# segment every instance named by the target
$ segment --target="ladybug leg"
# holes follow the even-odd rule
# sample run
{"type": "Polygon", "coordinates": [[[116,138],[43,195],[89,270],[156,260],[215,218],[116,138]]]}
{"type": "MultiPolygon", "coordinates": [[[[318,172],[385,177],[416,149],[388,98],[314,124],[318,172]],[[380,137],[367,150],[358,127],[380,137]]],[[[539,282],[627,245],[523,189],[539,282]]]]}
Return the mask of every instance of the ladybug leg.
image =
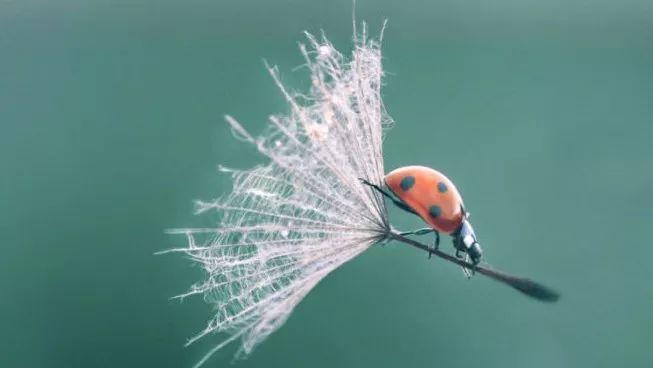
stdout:
{"type": "Polygon", "coordinates": [[[430,259],[435,251],[439,249],[440,235],[438,231],[433,229],[433,231],[435,235],[434,245],[432,250],[429,250],[428,257],[430,259]]]}
{"type": "Polygon", "coordinates": [[[408,235],[425,235],[435,231],[435,230],[429,227],[425,228],[424,228],[412,231],[404,232],[403,232],[399,234],[405,236],[408,235]]]}
{"type": "Polygon", "coordinates": [[[358,179],[364,184],[369,186],[383,195],[389,199],[398,207],[403,210],[413,214],[418,215],[417,214],[414,210],[404,203],[397,199],[392,195],[377,185],[370,182],[362,178],[358,179]]]}
{"type": "MultiPolygon", "coordinates": [[[[463,272],[466,278],[471,278],[475,273],[475,268],[476,264],[474,264],[474,267],[470,269],[466,268],[467,267],[462,267],[463,272]]],[[[468,263],[472,262],[470,256],[466,254],[465,258],[464,256],[464,261],[468,263]]]]}
{"type": "Polygon", "coordinates": [[[429,252],[429,260],[434,252],[432,250],[435,250],[439,249],[440,235],[438,231],[432,228],[428,227],[424,228],[413,231],[399,233],[403,236],[412,235],[425,235],[431,232],[435,234],[435,238],[434,245],[433,249],[431,250],[429,252]]]}

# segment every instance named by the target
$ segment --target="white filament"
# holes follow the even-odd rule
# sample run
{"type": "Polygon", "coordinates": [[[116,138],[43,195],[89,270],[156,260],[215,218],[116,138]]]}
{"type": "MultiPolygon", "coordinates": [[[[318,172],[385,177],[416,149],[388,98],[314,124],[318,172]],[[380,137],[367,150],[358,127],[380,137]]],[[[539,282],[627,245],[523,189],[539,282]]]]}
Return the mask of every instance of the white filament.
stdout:
{"type": "Polygon", "coordinates": [[[231,173],[234,181],[233,191],[224,198],[208,202],[197,202],[197,213],[216,209],[223,218],[215,227],[178,229],[171,232],[187,235],[187,247],[171,250],[182,252],[201,265],[207,277],[181,296],[200,295],[215,308],[215,314],[203,331],[191,339],[188,344],[210,333],[225,333],[227,337],[197,364],[201,365],[213,352],[239,337],[242,341],[240,353],[246,354],[284,323],[294,308],[320,280],[335,269],[386,237],[389,227],[383,198],[360,182],[359,177],[380,184],[384,174],[382,151],[383,129],[392,123],[382,104],[380,89],[383,74],[379,41],[368,39],[363,26],[363,34],[354,38],[355,48],[348,60],[324,37],[319,40],[307,33],[308,47],[300,45],[313,85],[307,95],[292,94],[282,86],[276,67],[267,67],[288,102],[290,110],[287,116],[272,116],[268,130],[256,139],[233,118],[226,118],[236,136],[254,145],[267,159],[268,163],[248,170],[221,169],[231,173]]]}

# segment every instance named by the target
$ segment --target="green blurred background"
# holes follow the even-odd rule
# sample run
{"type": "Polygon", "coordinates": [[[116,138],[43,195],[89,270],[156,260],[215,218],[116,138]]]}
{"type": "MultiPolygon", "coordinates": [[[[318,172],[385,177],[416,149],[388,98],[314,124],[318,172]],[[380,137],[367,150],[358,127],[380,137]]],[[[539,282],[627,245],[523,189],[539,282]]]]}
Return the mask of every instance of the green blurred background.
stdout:
{"type": "MultiPolygon", "coordinates": [[[[653,288],[650,283],[653,164],[653,2],[641,1],[423,1],[358,0],[357,17],[368,21],[373,35],[388,17],[384,45],[386,75],[385,104],[397,123],[385,141],[386,169],[418,163],[442,169],[456,182],[464,197],[490,263],[502,269],[539,280],[560,289],[564,298],[556,305],[542,305],[481,277],[465,280],[460,270],[400,244],[374,248],[330,275],[302,302],[285,325],[237,367],[585,367],[650,367],[653,320],[653,288]]],[[[324,30],[341,50],[350,51],[352,1],[85,0],[63,1],[0,0],[0,367],[189,367],[219,340],[213,336],[184,349],[186,339],[202,329],[212,309],[199,299],[168,301],[204,275],[182,256],[153,256],[155,251],[183,244],[184,239],[163,234],[165,228],[208,225],[214,218],[192,216],[192,199],[211,199],[230,190],[230,179],[216,172],[217,163],[246,168],[262,161],[254,150],[233,139],[221,116],[230,112],[255,132],[263,130],[267,114],[288,111],[262,64],[263,58],[281,66],[283,80],[294,89],[306,88],[307,79],[297,47],[303,32],[324,30]]],[[[215,355],[206,367],[229,366],[237,347],[233,345],[215,355]]],[[[419,227],[419,221],[393,209],[392,220],[399,228],[419,227]]]]}

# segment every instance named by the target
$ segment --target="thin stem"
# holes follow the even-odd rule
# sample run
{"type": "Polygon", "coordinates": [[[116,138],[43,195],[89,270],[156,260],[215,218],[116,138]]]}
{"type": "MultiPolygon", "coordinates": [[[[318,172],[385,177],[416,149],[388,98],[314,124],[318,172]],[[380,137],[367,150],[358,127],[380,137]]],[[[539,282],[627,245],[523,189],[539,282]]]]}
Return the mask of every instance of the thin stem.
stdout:
{"type": "Polygon", "coordinates": [[[388,238],[399,241],[425,251],[470,270],[486,276],[490,278],[510,286],[528,296],[544,302],[556,302],[560,296],[558,292],[541,284],[526,278],[518,277],[495,270],[485,266],[471,264],[448,254],[402,235],[393,230],[388,233],[388,238]]]}

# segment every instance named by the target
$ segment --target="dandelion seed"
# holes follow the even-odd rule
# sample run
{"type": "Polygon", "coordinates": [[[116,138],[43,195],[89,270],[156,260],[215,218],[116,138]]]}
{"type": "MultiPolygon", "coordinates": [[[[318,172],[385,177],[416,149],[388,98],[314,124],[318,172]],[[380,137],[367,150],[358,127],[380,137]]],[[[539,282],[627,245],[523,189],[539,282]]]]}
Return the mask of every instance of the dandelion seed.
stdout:
{"type": "Polygon", "coordinates": [[[236,339],[241,339],[241,353],[245,355],[286,321],[293,309],[317,283],[332,271],[386,237],[390,230],[383,198],[358,182],[361,177],[377,182],[382,180],[384,173],[381,142],[384,128],[391,124],[380,97],[380,87],[383,74],[379,41],[365,38],[365,32],[356,39],[351,58],[347,59],[332,46],[326,38],[318,39],[307,33],[308,45],[300,47],[311,75],[312,85],[307,96],[294,95],[283,86],[276,67],[268,68],[289,105],[290,113],[286,116],[272,116],[267,134],[255,139],[236,119],[226,116],[236,137],[254,145],[269,161],[263,166],[243,171],[220,168],[233,175],[233,191],[225,198],[211,202],[198,202],[197,211],[218,210],[223,220],[213,228],[179,229],[171,232],[187,235],[187,248],[173,250],[185,253],[205,268],[207,278],[179,297],[200,295],[215,307],[215,314],[203,331],[190,340],[189,344],[208,334],[225,333],[229,336],[198,363],[198,367],[214,352],[236,339]]]}
{"type": "MultiPolygon", "coordinates": [[[[383,75],[379,40],[367,39],[364,24],[361,36],[355,38],[355,47],[349,60],[341,54],[323,37],[319,40],[307,33],[308,46],[300,46],[313,83],[307,95],[292,94],[282,85],[276,67],[268,68],[289,105],[290,113],[286,116],[271,116],[269,130],[256,139],[236,119],[226,116],[236,138],[252,144],[267,160],[267,164],[247,170],[237,170],[220,167],[220,171],[231,173],[234,182],[232,192],[226,197],[210,202],[196,202],[197,214],[216,209],[223,215],[216,227],[177,229],[170,232],[186,235],[187,247],[165,252],[183,252],[204,268],[207,277],[178,298],[200,295],[215,307],[215,314],[202,331],[190,340],[189,344],[209,334],[224,333],[227,337],[195,365],[201,366],[213,353],[237,339],[241,339],[240,354],[246,355],[286,321],[292,311],[314,286],[331,272],[375,244],[395,240],[418,248],[438,257],[506,284],[527,295],[542,301],[553,302],[560,298],[557,292],[531,280],[503,273],[479,264],[480,256],[472,264],[405,236],[420,234],[423,230],[401,233],[391,229],[383,198],[379,192],[391,196],[374,183],[382,183],[384,176],[382,149],[383,130],[393,122],[385,111],[380,95],[381,80],[383,75]],[[358,181],[363,177],[374,190],[358,181]]],[[[440,217],[441,207],[431,206],[431,217],[440,217]]],[[[410,209],[409,205],[393,199],[401,207],[410,209]]],[[[442,192],[447,191],[447,185],[437,188],[442,192]]]]}

